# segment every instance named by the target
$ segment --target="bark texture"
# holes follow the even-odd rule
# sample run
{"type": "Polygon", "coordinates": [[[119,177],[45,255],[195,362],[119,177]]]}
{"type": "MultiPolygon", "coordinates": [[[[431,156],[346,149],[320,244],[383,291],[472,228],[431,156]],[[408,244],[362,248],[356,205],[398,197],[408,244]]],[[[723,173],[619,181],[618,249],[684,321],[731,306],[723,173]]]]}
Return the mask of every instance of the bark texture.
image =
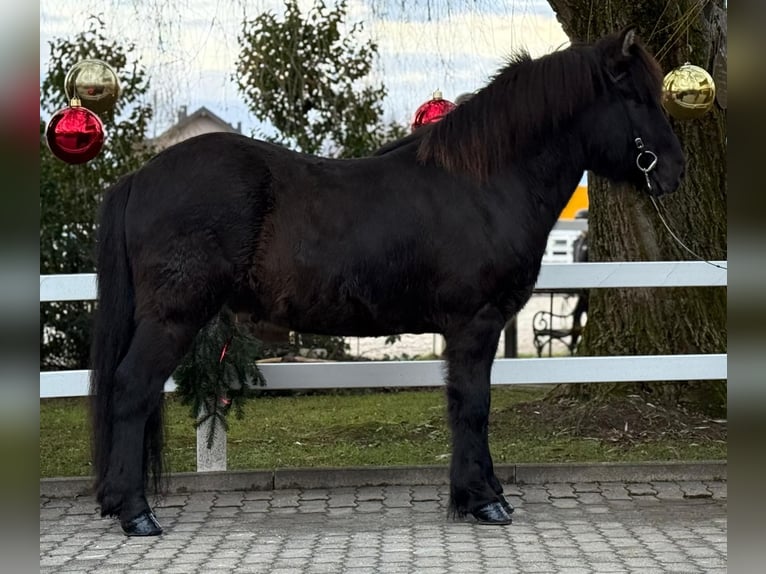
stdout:
{"type": "MultiPolygon", "coordinates": [[[[668,288],[662,289],[613,289],[591,290],[588,319],[579,353],[589,355],[675,354],[727,352],[726,288],[668,288]]],[[[571,41],[590,41],[634,24],[644,43],[657,58],[666,73],[687,61],[713,72],[715,54],[725,47],[725,13],[722,0],[703,2],[696,0],[611,0],[604,2],[589,0],[548,0],[571,41]]],[[[701,119],[672,121],[686,153],[687,168],[685,181],[676,193],[659,199],[660,208],[669,225],[688,247],[708,260],[726,259],[727,216],[726,111],[717,104],[701,119]]],[[[689,260],[694,258],[679,246],[661,222],[653,205],[645,194],[634,189],[613,185],[589,173],[589,261],[689,260]]],[[[690,403],[719,415],[726,407],[725,381],[688,384],[657,383],[629,385],[560,385],[551,396],[584,399],[605,399],[617,393],[640,393],[650,395],[653,401],[690,403]]],[[[720,54],[715,63],[720,67],[720,54]]]]}

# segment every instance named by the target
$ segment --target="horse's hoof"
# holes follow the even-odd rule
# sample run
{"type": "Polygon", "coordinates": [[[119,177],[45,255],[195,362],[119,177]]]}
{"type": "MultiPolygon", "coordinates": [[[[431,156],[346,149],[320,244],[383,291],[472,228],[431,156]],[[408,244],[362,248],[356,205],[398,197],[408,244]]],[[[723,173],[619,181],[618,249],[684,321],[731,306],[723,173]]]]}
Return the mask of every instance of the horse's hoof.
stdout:
{"type": "Polygon", "coordinates": [[[131,520],[121,521],[121,526],[124,532],[128,536],[156,536],[163,532],[162,528],[151,511],[146,510],[131,520]]]}
{"type": "Polygon", "coordinates": [[[492,525],[506,525],[512,523],[511,513],[507,510],[505,505],[500,502],[495,501],[487,504],[471,512],[476,519],[477,519],[478,523],[492,525]]]}
{"type": "Polygon", "coordinates": [[[513,506],[507,501],[504,496],[500,495],[500,501],[503,507],[507,512],[508,514],[512,514],[515,510],[513,506]]]}

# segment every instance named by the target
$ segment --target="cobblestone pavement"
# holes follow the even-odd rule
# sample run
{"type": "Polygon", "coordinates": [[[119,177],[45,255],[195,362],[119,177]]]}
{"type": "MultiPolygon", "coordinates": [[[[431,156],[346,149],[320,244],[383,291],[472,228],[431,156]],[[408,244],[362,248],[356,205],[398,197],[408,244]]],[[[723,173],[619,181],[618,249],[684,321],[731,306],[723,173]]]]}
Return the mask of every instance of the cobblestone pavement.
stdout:
{"type": "Polygon", "coordinates": [[[40,499],[40,572],[210,574],[232,572],[282,574],[345,573],[349,574],[536,573],[726,573],[727,545],[727,487],[725,482],[659,482],[639,484],[606,483],[515,485],[506,486],[507,497],[516,508],[514,525],[495,527],[447,520],[445,510],[447,488],[442,486],[340,488],[329,490],[282,490],[263,492],[207,492],[168,496],[154,508],[166,532],[157,538],[125,538],[114,520],[99,518],[93,499],[40,499]]]}

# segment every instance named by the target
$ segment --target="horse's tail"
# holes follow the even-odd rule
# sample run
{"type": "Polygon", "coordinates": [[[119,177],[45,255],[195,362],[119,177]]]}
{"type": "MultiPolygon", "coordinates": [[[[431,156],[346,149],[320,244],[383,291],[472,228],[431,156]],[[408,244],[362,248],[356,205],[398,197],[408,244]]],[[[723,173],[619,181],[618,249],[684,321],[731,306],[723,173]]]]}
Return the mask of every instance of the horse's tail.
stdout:
{"type": "Polygon", "coordinates": [[[125,233],[125,213],[133,175],[127,175],[106,192],[100,211],[97,241],[97,271],[98,301],[92,335],[90,391],[91,397],[92,447],[96,492],[101,503],[100,488],[103,484],[109,464],[112,440],[115,375],[118,365],[126,354],[134,332],[134,290],[130,267],[127,255],[125,233]]]}

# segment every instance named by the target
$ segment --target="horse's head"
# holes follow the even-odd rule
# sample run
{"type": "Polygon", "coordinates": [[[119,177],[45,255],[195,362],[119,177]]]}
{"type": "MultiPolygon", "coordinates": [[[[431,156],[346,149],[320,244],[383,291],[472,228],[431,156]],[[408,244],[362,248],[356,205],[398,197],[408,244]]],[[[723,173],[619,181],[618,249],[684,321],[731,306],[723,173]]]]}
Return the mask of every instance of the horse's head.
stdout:
{"type": "Polygon", "coordinates": [[[684,173],[685,160],[680,143],[672,129],[661,104],[662,72],[657,62],[637,41],[634,29],[629,28],[619,34],[607,37],[595,44],[603,72],[603,99],[600,97],[590,125],[585,127],[598,142],[599,158],[592,158],[595,163],[592,170],[613,180],[630,183],[652,195],[662,195],[676,190],[684,173]]]}

